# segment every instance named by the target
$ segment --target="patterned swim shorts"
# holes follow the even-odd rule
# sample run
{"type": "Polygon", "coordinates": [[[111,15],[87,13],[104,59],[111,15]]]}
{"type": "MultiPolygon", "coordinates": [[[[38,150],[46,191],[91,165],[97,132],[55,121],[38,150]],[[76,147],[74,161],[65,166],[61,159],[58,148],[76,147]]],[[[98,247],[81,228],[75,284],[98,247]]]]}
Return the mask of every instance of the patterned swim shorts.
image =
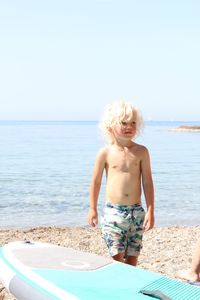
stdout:
{"type": "Polygon", "coordinates": [[[144,230],[143,225],[145,214],[144,210],[140,204],[128,205],[120,205],[116,204],[106,203],[104,211],[104,215],[102,218],[102,231],[103,237],[109,250],[111,256],[114,256],[119,253],[123,253],[127,256],[138,256],[142,247],[142,238],[144,230]]]}

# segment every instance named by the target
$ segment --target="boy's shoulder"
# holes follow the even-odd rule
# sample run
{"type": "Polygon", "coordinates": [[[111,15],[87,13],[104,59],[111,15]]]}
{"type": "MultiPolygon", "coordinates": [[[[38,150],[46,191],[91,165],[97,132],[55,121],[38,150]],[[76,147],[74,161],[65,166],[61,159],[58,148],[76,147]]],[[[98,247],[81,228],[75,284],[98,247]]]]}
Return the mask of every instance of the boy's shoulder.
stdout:
{"type": "Polygon", "coordinates": [[[134,141],[133,145],[134,143],[134,147],[135,147],[139,150],[143,152],[148,152],[148,151],[147,147],[141,144],[135,143],[134,141]]]}
{"type": "Polygon", "coordinates": [[[143,145],[134,143],[134,148],[132,148],[136,150],[132,150],[136,153],[137,153],[137,156],[138,154],[141,158],[142,159],[149,156],[149,152],[147,147],[143,145]]]}
{"type": "Polygon", "coordinates": [[[100,148],[97,154],[98,157],[106,157],[108,153],[109,149],[109,146],[105,146],[101,148],[100,148]]]}

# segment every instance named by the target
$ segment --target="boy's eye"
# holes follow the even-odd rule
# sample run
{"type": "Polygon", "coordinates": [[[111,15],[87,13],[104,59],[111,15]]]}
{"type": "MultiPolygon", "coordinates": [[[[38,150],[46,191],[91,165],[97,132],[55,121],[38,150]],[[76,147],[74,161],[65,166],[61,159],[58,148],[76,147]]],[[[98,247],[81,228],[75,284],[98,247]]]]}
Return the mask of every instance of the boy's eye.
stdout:
{"type": "Polygon", "coordinates": [[[128,124],[132,126],[133,126],[137,123],[134,121],[130,123],[128,123],[123,121],[121,123],[122,126],[127,126],[128,124]]]}

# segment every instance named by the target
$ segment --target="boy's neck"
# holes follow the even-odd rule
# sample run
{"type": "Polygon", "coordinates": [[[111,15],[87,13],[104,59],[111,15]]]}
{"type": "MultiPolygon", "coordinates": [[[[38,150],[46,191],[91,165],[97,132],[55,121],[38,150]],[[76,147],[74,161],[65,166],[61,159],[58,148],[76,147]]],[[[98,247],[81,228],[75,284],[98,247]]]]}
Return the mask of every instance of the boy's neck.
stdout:
{"type": "Polygon", "coordinates": [[[133,145],[134,144],[132,140],[126,140],[116,139],[114,144],[119,147],[122,148],[131,148],[133,145]]]}

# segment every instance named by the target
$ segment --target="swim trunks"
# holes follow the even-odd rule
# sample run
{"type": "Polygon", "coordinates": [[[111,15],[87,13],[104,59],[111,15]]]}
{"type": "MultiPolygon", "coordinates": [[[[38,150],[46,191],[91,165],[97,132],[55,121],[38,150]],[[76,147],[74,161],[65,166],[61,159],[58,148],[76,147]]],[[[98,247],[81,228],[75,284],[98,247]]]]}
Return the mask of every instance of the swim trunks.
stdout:
{"type": "Polygon", "coordinates": [[[119,253],[125,253],[125,256],[138,256],[142,247],[142,238],[144,230],[143,225],[145,214],[143,207],[139,204],[130,205],[120,205],[116,204],[106,203],[104,210],[104,215],[102,218],[102,231],[103,237],[109,250],[111,256],[114,256],[119,253]]]}

